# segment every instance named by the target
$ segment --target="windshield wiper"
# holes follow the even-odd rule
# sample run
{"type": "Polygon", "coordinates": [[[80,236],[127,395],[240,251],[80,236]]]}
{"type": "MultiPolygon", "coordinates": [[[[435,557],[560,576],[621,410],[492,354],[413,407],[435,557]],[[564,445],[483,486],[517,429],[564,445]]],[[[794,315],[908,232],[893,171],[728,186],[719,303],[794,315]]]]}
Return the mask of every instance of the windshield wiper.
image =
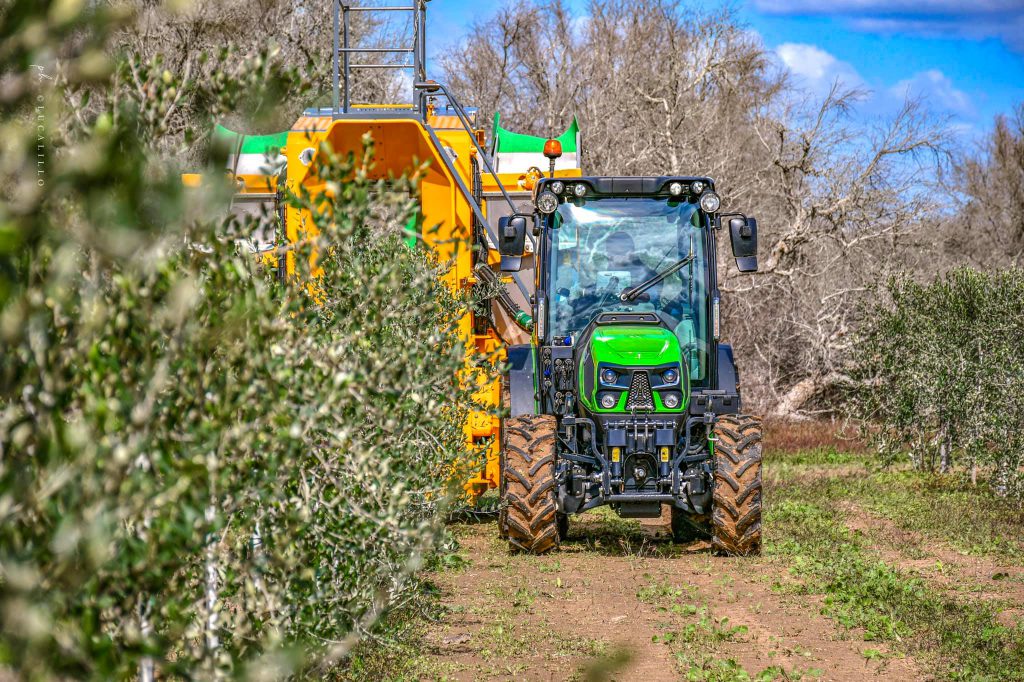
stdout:
{"type": "Polygon", "coordinates": [[[665,270],[659,273],[635,286],[623,290],[619,297],[622,302],[630,302],[634,300],[648,289],[656,285],[685,266],[694,261],[695,257],[693,247],[692,237],[691,237],[689,254],[675,263],[665,270]]]}

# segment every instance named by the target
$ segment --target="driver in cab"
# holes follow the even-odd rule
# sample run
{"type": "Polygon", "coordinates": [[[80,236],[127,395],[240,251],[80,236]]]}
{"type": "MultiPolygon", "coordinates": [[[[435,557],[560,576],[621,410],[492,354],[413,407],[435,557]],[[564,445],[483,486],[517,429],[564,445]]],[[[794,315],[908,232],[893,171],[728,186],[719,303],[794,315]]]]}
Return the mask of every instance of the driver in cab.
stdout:
{"type": "Polygon", "coordinates": [[[568,285],[559,292],[568,298],[574,317],[609,308],[615,309],[624,306],[634,309],[657,309],[659,304],[660,284],[653,286],[628,303],[621,301],[620,296],[629,289],[654,278],[657,274],[637,256],[633,238],[627,232],[617,231],[608,236],[602,243],[606,264],[604,268],[591,272],[587,282],[559,282],[568,285]]]}

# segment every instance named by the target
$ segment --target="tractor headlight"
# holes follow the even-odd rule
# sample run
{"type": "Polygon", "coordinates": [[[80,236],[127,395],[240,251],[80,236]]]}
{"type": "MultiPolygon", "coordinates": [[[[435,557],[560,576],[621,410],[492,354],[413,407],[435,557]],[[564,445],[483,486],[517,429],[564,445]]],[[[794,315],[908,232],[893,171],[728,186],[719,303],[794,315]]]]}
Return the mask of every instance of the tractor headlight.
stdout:
{"type": "Polygon", "coordinates": [[[715,213],[720,208],[721,202],[720,198],[715,192],[707,192],[702,195],[700,199],[700,205],[705,213],[715,213]]]}
{"type": "Polygon", "coordinates": [[[674,384],[678,379],[678,374],[674,369],[670,369],[665,371],[662,375],[664,382],[668,384],[674,384]]]}
{"type": "Polygon", "coordinates": [[[611,409],[615,407],[618,401],[615,395],[610,393],[606,393],[601,397],[600,402],[604,409],[611,409]]]}
{"type": "Polygon", "coordinates": [[[558,206],[558,197],[551,191],[546,190],[538,196],[536,203],[537,208],[541,213],[550,214],[556,211],[558,206]]]}
{"type": "Polygon", "coordinates": [[[576,197],[582,197],[586,194],[587,190],[587,186],[581,183],[573,186],[573,191],[576,197]]]}
{"type": "Polygon", "coordinates": [[[679,196],[683,191],[684,187],[682,183],[676,182],[672,182],[669,186],[669,191],[671,195],[675,196],[679,196]]]}
{"type": "Polygon", "coordinates": [[[618,374],[614,370],[605,368],[601,373],[601,381],[606,384],[613,385],[615,384],[618,378],[618,374]]]}
{"type": "Polygon", "coordinates": [[[663,398],[663,402],[664,406],[668,409],[676,409],[679,407],[681,400],[679,395],[675,393],[668,393],[663,398]]]}
{"type": "Polygon", "coordinates": [[[692,183],[691,188],[693,193],[699,195],[704,191],[705,187],[704,182],[700,181],[696,181],[692,183]]]}
{"type": "Polygon", "coordinates": [[[565,188],[564,182],[556,180],[549,185],[550,190],[557,195],[561,195],[565,188]]]}

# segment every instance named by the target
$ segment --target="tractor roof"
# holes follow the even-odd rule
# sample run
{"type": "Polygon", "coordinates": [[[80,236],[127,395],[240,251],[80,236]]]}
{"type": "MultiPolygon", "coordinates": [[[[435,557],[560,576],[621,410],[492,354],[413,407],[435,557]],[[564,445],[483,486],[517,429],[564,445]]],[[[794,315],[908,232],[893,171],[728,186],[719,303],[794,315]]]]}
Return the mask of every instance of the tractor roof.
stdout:
{"type": "MultiPolygon", "coordinates": [[[[571,179],[572,183],[586,183],[596,195],[660,195],[669,193],[668,187],[675,181],[689,186],[694,182],[703,182],[708,189],[714,190],[714,180],[706,176],[584,176],[571,179]]],[[[536,192],[542,191],[545,185],[559,178],[544,178],[538,182],[536,192]]],[[[560,179],[567,182],[570,180],[560,179]]]]}

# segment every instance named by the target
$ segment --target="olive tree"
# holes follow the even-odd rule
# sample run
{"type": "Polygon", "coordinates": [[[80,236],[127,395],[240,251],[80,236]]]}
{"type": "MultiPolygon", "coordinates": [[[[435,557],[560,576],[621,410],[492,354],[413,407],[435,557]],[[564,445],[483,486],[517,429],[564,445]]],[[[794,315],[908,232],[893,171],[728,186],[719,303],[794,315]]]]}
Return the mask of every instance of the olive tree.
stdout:
{"type": "Polygon", "coordinates": [[[947,470],[959,460],[968,465],[985,467],[993,472],[998,489],[1021,496],[1024,457],[1024,362],[1019,351],[1019,340],[1024,334],[1024,271],[1017,269],[988,273],[960,267],[926,285],[904,277],[891,279],[882,302],[862,308],[862,331],[858,338],[858,385],[854,406],[861,419],[876,429],[872,435],[880,450],[891,459],[907,454],[922,468],[947,470]]]}
{"type": "MultiPolygon", "coordinates": [[[[283,676],[341,660],[388,609],[415,594],[415,571],[441,536],[441,521],[461,477],[467,397],[458,379],[464,348],[453,331],[466,306],[438,282],[445,266],[406,244],[403,228],[418,191],[411,179],[377,184],[363,172],[374,156],[371,139],[361,155],[340,156],[325,147],[319,172],[336,190],[326,197],[285,196],[293,206],[310,208],[321,236],[307,243],[279,245],[278,258],[291,249],[302,264],[316,248],[324,276],[283,280],[238,242],[247,226],[221,219],[232,189],[222,173],[223,159],[211,159],[202,188],[183,188],[177,166],[140,133],[161,135],[148,115],[179,94],[176,78],[155,72],[147,104],[125,93],[124,74],[149,68],[135,56],[108,52],[108,37],[131,18],[103,4],[43,3],[10,3],[0,13],[0,130],[3,185],[0,224],[0,677],[11,671],[30,679],[122,679],[140,674],[167,677],[283,676]],[[69,110],[55,84],[95,94],[91,110],[69,110]]],[[[233,89],[203,85],[221,108],[230,105],[233,89]]],[[[252,56],[258,78],[288,80],[280,69],[262,72],[252,56]]]]}

